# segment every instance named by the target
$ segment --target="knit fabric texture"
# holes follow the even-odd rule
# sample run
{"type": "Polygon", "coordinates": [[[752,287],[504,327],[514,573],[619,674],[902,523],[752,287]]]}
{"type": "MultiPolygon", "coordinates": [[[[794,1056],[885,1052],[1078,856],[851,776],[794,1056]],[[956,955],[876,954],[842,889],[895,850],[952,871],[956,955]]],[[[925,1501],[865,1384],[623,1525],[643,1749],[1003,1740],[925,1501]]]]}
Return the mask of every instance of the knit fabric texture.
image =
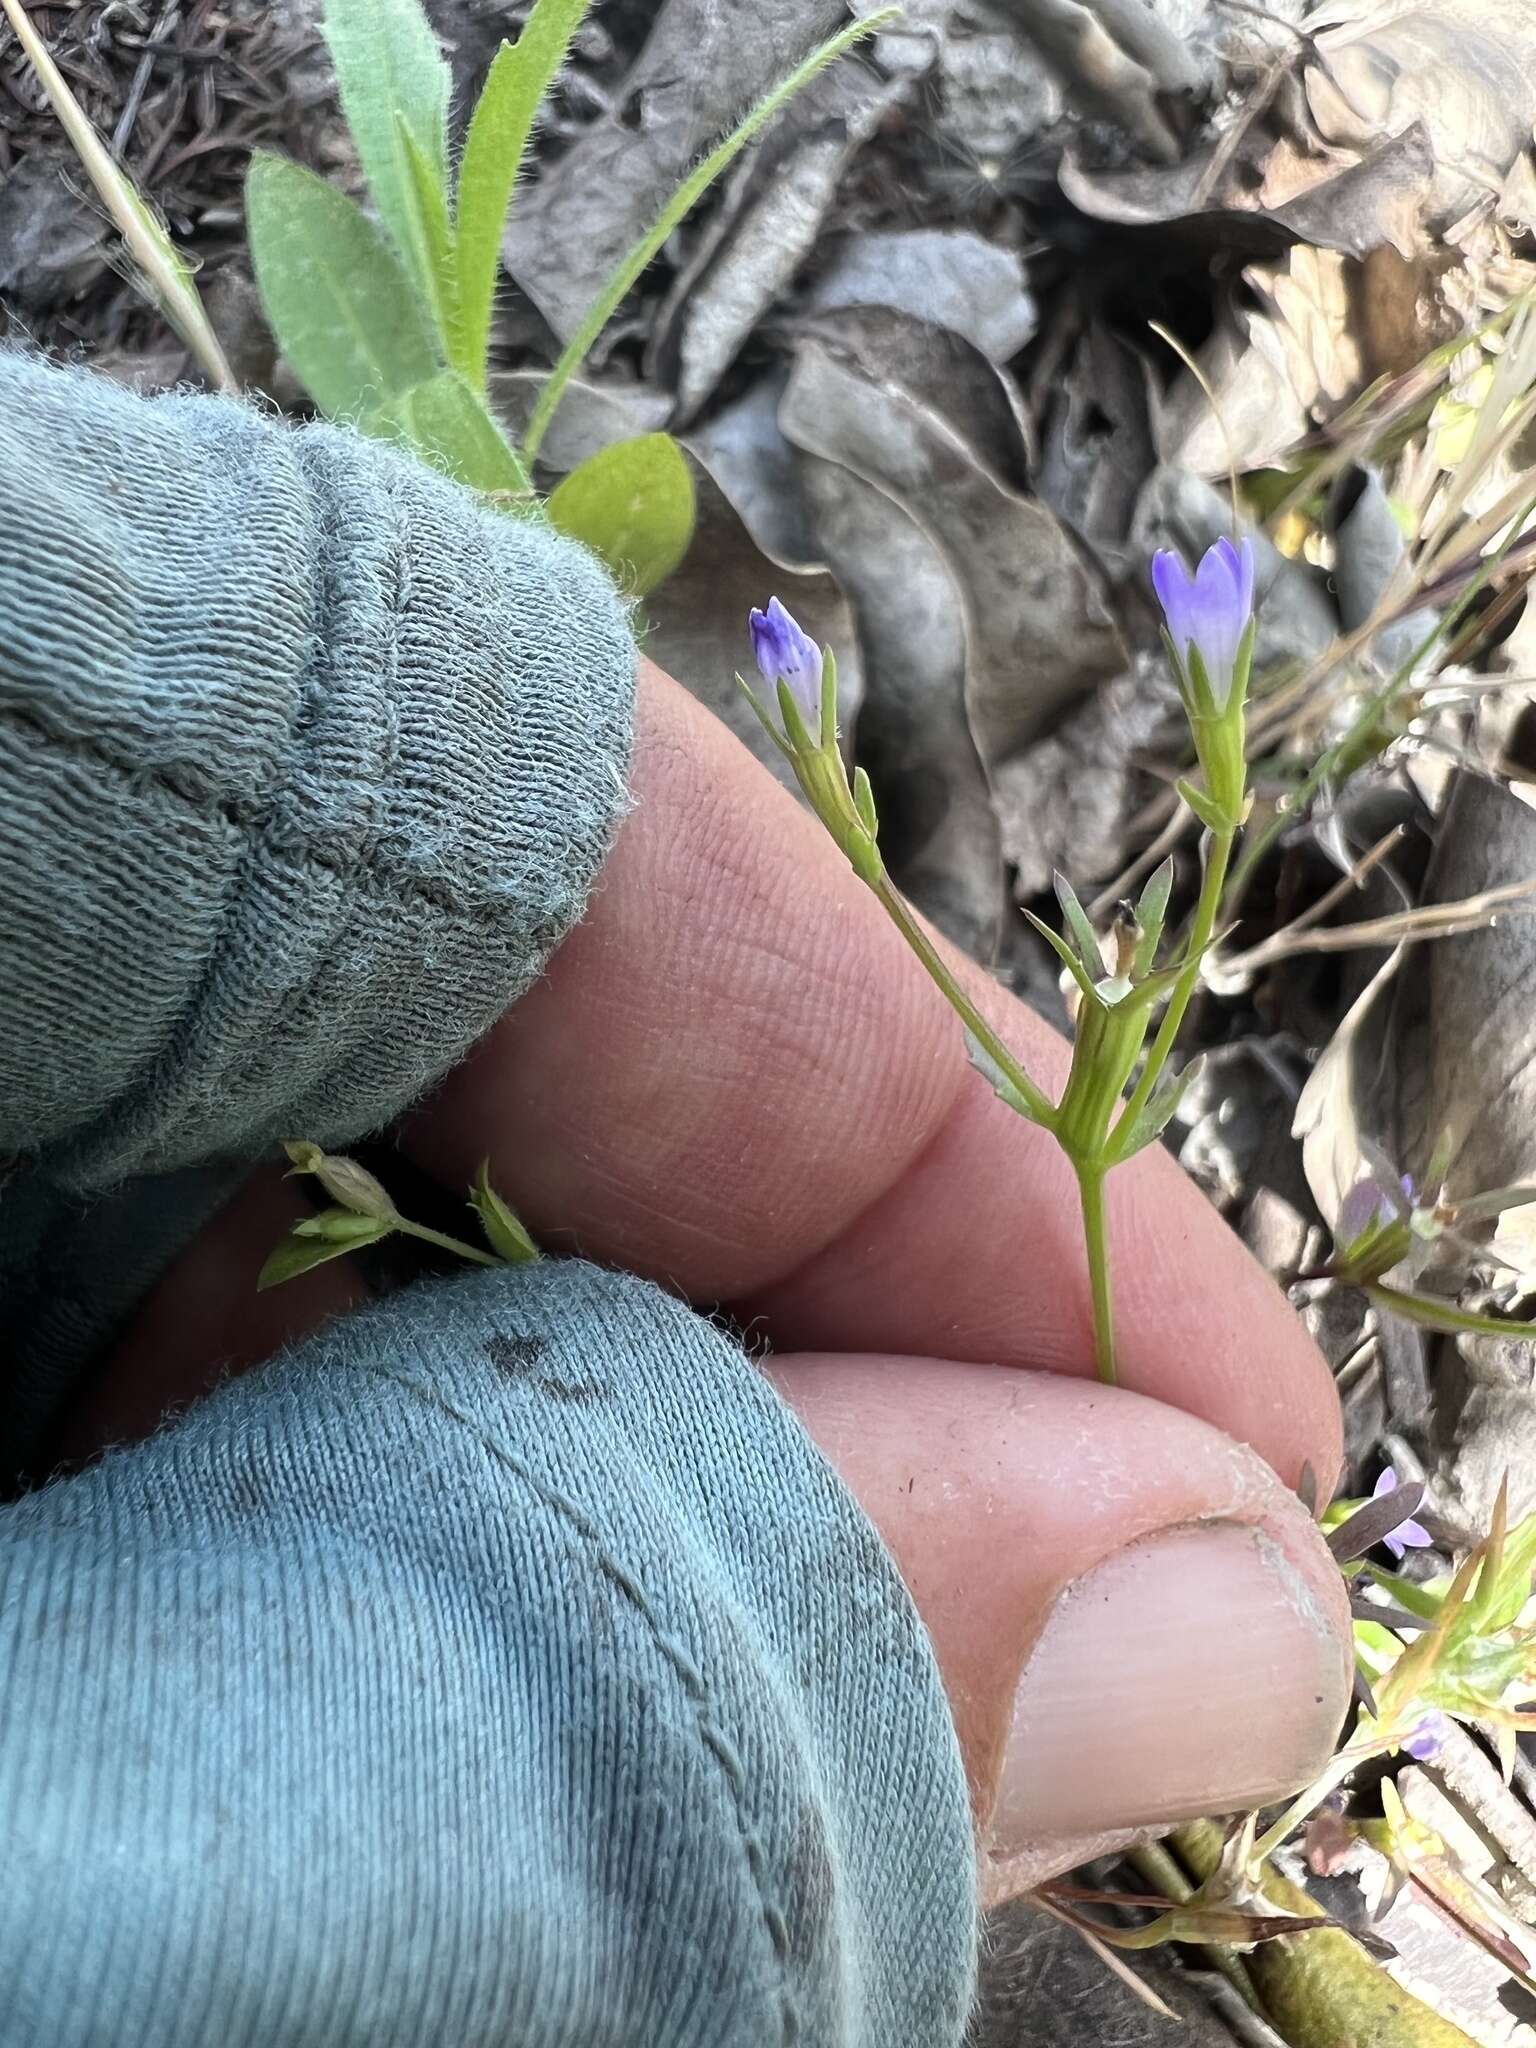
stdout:
{"type": "Polygon", "coordinates": [[[623,807],[636,660],[623,609],[594,559],[541,523],[498,514],[398,452],[327,425],[291,430],[252,407],[185,393],[145,401],[96,376],[0,350],[0,1167],[0,1337],[9,1359],[10,1398],[0,1413],[0,1482],[45,1453],[53,1415],[95,1350],[249,1160],[291,1136],[337,1144],[381,1126],[452,1064],[527,986],[582,909],[623,807]]]}
{"type": "Polygon", "coordinates": [[[0,858],[0,1154],[37,1154],[52,1179],[79,1191],[221,1154],[251,1155],[293,1134],[336,1143],[378,1126],[454,1061],[524,988],[583,907],[622,805],[635,656],[621,607],[593,559],[543,525],[479,507],[454,485],[394,451],[328,426],[289,432],[251,407],[185,394],[144,401],[97,378],[8,353],[0,358],[0,858]]]}
{"type": "Polygon", "coordinates": [[[330,1328],[288,1359],[228,1385],[159,1437],[0,1511],[0,1812],[6,1816],[6,1880],[0,1887],[0,2040],[9,2048],[836,2048],[956,2048],[971,1992],[974,1869],[964,1774],[930,1650],[897,1573],[858,1508],[747,1360],[710,1325],[651,1286],[572,1262],[423,1284],[330,1328]]]}

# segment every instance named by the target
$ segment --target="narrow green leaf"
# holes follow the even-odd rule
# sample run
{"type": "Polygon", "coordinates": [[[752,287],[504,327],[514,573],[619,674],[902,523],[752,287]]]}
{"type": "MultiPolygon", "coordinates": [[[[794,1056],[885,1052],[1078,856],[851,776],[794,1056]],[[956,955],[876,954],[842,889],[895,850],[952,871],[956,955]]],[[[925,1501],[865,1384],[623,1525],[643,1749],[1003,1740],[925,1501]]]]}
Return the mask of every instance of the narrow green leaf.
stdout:
{"type": "Polygon", "coordinates": [[[414,225],[413,230],[427,270],[429,296],[444,354],[457,321],[458,290],[456,253],[445,185],[437,170],[427,162],[416,139],[397,116],[406,170],[405,190],[414,225]]]}
{"type": "Polygon", "coordinates": [[[121,234],[146,296],[157,306],[216,388],[234,393],[239,387],[205,314],[188,265],[154,211],[113,156],[68,85],[19,0],[0,0],[7,18],[82,165],[121,234]]]}
{"type": "Polygon", "coordinates": [[[325,0],[324,32],[335,66],[342,105],[379,218],[411,265],[421,292],[430,293],[429,257],[417,234],[407,158],[401,142],[401,126],[414,141],[425,166],[445,194],[447,183],[447,114],[452,78],[419,0],[325,0]]]}
{"type": "Polygon", "coordinates": [[[535,1242],[512,1210],[492,1185],[489,1178],[489,1159],[484,1159],[469,1194],[469,1204],[476,1213],[488,1243],[504,1262],[515,1265],[536,1262],[541,1255],[535,1242]]]}
{"type": "Polygon", "coordinates": [[[1070,881],[1062,874],[1056,873],[1053,878],[1055,893],[1085,968],[1095,981],[1106,972],[1097,936],[1070,881]]]}
{"type": "Polygon", "coordinates": [[[1094,982],[1074,951],[1062,936],[1025,906],[1022,912],[1026,919],[1057,955],[1074,979],[1085,997],[1092,1001],[1097,1001],[1094,982]]]}
{"type": "Polygon", "coordinates": [[[975,1034],[968,1028],[965,1033],[965,1043],[968,1060],[1002,1102],[1028,1121],[1039,1124],[1040,1119],[1028,1099],[975,1034]]]}
{"type": "Polygon", "coordinates": [[[668,434],[655,433],[620,442],[589,458],[561,482],[547,503],[550,520],[558,529],[585,543],[605,562],[626,592],[645,596],[680,563],[694,531],[695,497],[692,477],[680,447],[668,434]]]}
{"type": "Polygon", "coordinates": [[[592,0],[538,0],[514,44],[503,44],[492,64],[470,122],[459,171],[455,209],[459,301],[450,358],[478,391],[485,387],[489,335],[503,229],[537,114],[564,62],[573,37],[589,9],[592,0]]]}
{"type": "Polygon", "coordinates": [[[1165,1071],[1133,1125],[1122,1138],[1117,1130],[1115,1137],[1114,1161],[1118,1164],[1124,1162],[1159,1138],[1175,1115],[1186,1092],[1203,1067],[1203,1056],[1197,1056],[1181,1071],[1176,1074],[1165,1071]]]}
{"type": "Polygon", "coordinates": [[[819,47],[779,85],[771,90],[677,188],[650,228],[617,265],[561,355],[540,394],[525,436],[522,456],[530,468],[566,387],[623,299],[674,230],[722,172],[798,92],[854,45],[893,22],[900,10],[889,8],[855,21],[819,47]]]}
{"type": "Polygon", "coordinates": [[[365,1244],[375,1242],[391,1233],[391,1224],[379,1222],[366,1234],[337,1239],[291,1235],[281,1241],[263,1265],[256,1282],[257,1290],[262,1291],[281,1284],[334,1259],[345,1256],[365,1244]]]}
{"type": "Polygon", "coordinates": [[[246,190],[248,231],[258,285],[279,346],[321,409],[333,417],[349,417],[430,379],[439,368],[425,309],[384,236],[350,199],[298,164],[260,152],[252,159],[246,190]]]}
{"type": "Polygon", "coordinates": [[[537,511],[537,501],[517,455],[481,399],[458,372],[446,370],[365,415],[359,425],[374,437],[405,442],[421,459],[471,489],[497,500],[510,510],[537,511]]]}
{"type": "Polygon", "coordinates": [[[870,779],[863,765],[856,765],[854,772],[852,790],[855,809],[871,840],[876,839],[878,834],[878,821],[870,779]]]}
{"type": "Polygon", "coordinates": [[[1139,978],[1152,967],[1161,938],[1170,897],[1174,868],[1173,860],[1169,855],[1153,872],[1146,882],[1136,906],[1135,919],[1143,934],[1135,955],[1134,971],[1139,978]]]}

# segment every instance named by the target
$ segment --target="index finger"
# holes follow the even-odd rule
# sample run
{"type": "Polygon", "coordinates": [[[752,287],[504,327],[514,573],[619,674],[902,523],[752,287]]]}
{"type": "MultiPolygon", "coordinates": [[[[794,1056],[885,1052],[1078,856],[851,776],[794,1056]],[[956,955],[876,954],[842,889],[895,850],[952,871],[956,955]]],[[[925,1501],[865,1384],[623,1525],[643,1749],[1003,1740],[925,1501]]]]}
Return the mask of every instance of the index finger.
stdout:
{"type": "MultiPolygon", "coordinates": [[[[817,826],[712,716],[658,670],[642,668],[634,804],[584,921],[556,955],[547,974],[408,1123],[405,1144],[442,1178],[463,1183],[487,1154],[499,1185],[542,1239],[662,1280],[698,1303],[762,1317],[773,1343],[807,1350],[882,1351],[1093,1372],[1090,1296],[1072,1173],[1049,1137],[1009,1112],[968,1065],[959,1025],[875,902],[817,826]]],[[[1340,1416],[1329,1372],[1279,1292],[1161,1147],[1110,1176],[1109,1209],[1123,1384],[1202,1417],[1256,1448],[1292,1483],[1308,1462],[1326,1493],[1338,1468],[1340,1416]]],[[[999,1032],[1050,1089],[1064,1073],[1065,1047],[1032,1012],[967,965],[999,1032]]]]}

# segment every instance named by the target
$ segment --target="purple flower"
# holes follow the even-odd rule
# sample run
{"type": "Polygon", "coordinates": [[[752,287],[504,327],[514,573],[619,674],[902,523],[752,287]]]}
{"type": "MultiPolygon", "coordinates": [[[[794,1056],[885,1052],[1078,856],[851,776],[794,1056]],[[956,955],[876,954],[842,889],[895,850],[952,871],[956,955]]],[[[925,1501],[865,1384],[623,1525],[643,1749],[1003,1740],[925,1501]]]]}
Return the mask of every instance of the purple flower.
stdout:
{"type": "MultiPolygon", "coordinates": [[[[1434,1538],[1417,1522],[1410,1517],[1406,1517],[1382,1538],[1387,1547],[1399,1561],[1407,1549],[1433,1546],[1434,1538]]],[[[1373,1490],[1372,1499],[1379,1499],[1397,1489],[1399,1482],[1394,1470],[1389,1466],[1382,1472],[1373,1490]]]]}
{"type": "Polygon", "coordinates": [[[820,719],[823,657],[818,648],[776,596],[770,598],[766,611],[754,608],[748,615],[756,665],[769,691],[769,704],[776,707],[778,683],[786,683],[794,700],[815,735],[820,719]]]}
{"type": "Polygon", "coordinates": [[[1416,1201],[1416,1190],[1410,1176],[1399,1176],[1396,1190],[1375,1172],[1365,1176],[1350,1189],[1340,1206],[1336,1238],[1340,1245],[1350,1245],[1369,1230],[1387,1227],[1397,1221],[1406,1220],[1404,1211],[1412,1209],[1416,1201]]]}
{"type": "Polygon", "coordinates": [[[1237,543],[1224,536],[1206,551],[1193,576],[1178,551],[1157,551],[1152,561],[1152,579],[1179,662],[1186,668],[1192,651],[1199,654],[1217,711],[1224,710],[1231,694],[1238,655],[1253,612],[1255,571],[1252,543],[1246,538],[1237,543]]]}
{"type": "Polygon", "coordinates": [[[1449,1731],[1447,1717],[1436,1709],[1428,1709],[1399,1744],[1408,1755],[1421,1762],[1433,1760],[1438,1754],[1449,1731]]]}

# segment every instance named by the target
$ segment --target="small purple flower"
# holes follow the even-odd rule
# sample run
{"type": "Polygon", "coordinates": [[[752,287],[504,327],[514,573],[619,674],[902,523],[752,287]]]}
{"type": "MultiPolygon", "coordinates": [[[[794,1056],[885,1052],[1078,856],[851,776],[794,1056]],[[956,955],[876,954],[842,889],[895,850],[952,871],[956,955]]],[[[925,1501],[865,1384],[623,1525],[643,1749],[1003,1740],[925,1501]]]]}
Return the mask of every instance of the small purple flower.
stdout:
{"type": "Polygon", "coordinates": [[[756,665],[769,691],[769,705],[776,707],[778,684],[784,681],[814,735],[820,719],[823,657],[819,649],[776,596],[770,598],[766,611],[754,608],[748,615],[756,665]]]}
{"type": "Polygon", "coordinates": [[[1340,1206],[1336,1236],[1339,1245],[1352,1244],[1369,1230],[1388,1227],[1394,1222],[1406,1220],[1405,1209],[1411,1211],[1417,1199],[1414,1183],[1408,1175],[1399,1177],[1396,1190],[1374,1172],[1359,1180],[1349,1191],[1340,1206]]]}
{"type": "Polygon", "coordinates": [[[1253,612],[1255,567],[1252,543],[1247,537],[1237,543],[1224,536],[1207,550],[1192,576],[1179,552],[1161,549],[1152,560],[1152,579],[1179,662],[1186,666],[1192,649],[1199,653],[1217,710],[1224,710],[1231,694],[1238,654],[1253,612]]]}
{"type": "MultiPolygon", "coordinates": [[[[1406,1517],[1382,1538],[1387,1547],[1399,1561],[1407,1549],[1433,1546],[1434,1538],[1417,1522],[1410,1517],[1406,1517]]],[[[1372,1499],[1379,1499],[1397,1489],[1399,1482],[1394,1470],[1389,1466],[1380,1475],[1373,1490],[1372,1499]]]]}
{"type": "Polygon", "coordinates": [[[1421,1717],[1410,1732],[1401,1741],[1400,1747],[1418,1762],[1432,1761],[1438,1754],[1449,1731],[1447,1717],[1436,1709],[1429,1709],[1421,1717]]]}

